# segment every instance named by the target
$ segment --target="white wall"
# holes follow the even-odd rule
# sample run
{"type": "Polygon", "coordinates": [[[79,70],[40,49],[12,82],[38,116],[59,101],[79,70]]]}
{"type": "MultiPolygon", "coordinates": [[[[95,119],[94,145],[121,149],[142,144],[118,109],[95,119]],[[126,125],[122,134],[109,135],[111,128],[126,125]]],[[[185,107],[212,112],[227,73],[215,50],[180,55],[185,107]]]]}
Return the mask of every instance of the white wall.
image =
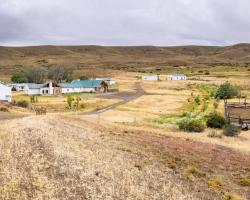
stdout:
{"type": "Polygon", "coordinates": [[[17,92],[18,91],[27,91],[28,89],[28,85],[24,83],[19,83],[21,84],[17,83],[19,84],[9,84],[8,86],[12,88],[15,88],[17,92]]]}
{"type": "Polygon", "coordinates": [[[171,76],[167,76],[167,80],[185,80],[188,78],[185,76],[175,76],[169,75],[171,76]]]}
{"type": "Polygon", "coordinates": [[[36,95],[40,95],[40,89],[29,89],[28,88],[27,93],[29,96],[36,95]]]}
{"type": "Polygon", "coordinates": [[[12,94],[11,87],[5,86],[7,85],[0,84],[0,101],[4,101],[11,102],[12,100],[12,94]]]}
{"type": "Polygon", "coordinates": [[[96,91],[95,88],[61,88],[62,92],[62,94],[78,93],[85,92],[95,92],[96,91]]]}
{"type": "Polygon", "coordinates": [[[142,76],[142,80],[153,81],[158,81],[159,80],[159,76],[155,75],[151,76],[142,76]]]}

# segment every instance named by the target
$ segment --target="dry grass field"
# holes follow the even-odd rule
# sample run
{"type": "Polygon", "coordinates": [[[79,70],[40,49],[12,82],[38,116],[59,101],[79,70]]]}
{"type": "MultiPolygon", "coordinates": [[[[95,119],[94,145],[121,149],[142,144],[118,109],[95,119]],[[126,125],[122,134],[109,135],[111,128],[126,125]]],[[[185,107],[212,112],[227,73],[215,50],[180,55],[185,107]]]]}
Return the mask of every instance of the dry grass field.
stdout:
{"type": "MultiPolygon", "coordinates": [[[[120,51],[125,52],[123,48],[110,48],[108,52],[114,56],[106,58],[107,49],[99,49],[97,62],[93,63],[96,58],[93,54],[98,48],[86,47],[84,57],[93,67],[92,75],[109,76],[118,81],[119,85],[119,93],[109,94],[80,94],[82,106],[77,112],[67,109],[67,101],[66,96],[52,97],[39,97],[36,106],[47,106],[49,113],[45,116],[37,116],[28,109],[2,105],[10,110],[6,113],[0,112],[0,199],[8,200],[17,199],[139,199],[170,199],[177,200],[182,199],[209,200],[213,199],[236,200],[245,200],[250,199],[250,131],[243,132],[237,137],[208,137],[213,130],[220,134],[223,130],[206,129],[201,133],[187,133],[179,130],[176,123],[184,115],[188,113],[195,114],[199,117],[214,110],[213,105],[216,100],[209,98],[205,107],[205,99],[213,88],[227,81],[240,87],[242,94],[247,96],[250,103],[250,72],[247,67],[236,67],[227,66],[209,67],[210,74],[195,74],[205,67],[200,66],[191,74],[192,69],[188,69],[190,79],[185,81],[166,81],[167,69],[155,70],[161,73],[161,82],[141,81],[140,76],[144,72],[133,72],[136,67],[131,64],[135,58],[130,57],[133,52],[138,53],[145,51],[160,63],[161,59],[154,51],[162,51],[161,57],[167,52],[177,56],[186,52],[185,48],[161,49],[125,49],[131,52],[123,55],[127,58],[125,66],[129,65],[133,66],[126,71],[120,70],[121,60],[125,61],[124,57],[120,57],[120,51]],[[199,95],[202,104],[194,106],[191,99],[199,95]],[[97,111],[118,103],[122,103],[104,112],[97,111]],[[96,68],[103,57],[107,59],[100,68],[96,68]],[[111,63],[120,69],[107,66],[111,63]],[[106,64],[108,69],[103,68],[106,64]]],[[[65,48],[56,48],[58,54],[47,55],[49,47],[36,55],[28,48],[14,50],[18,55],[24,59],[22,64],[33,63],[42,53],[50,64],[56,61],[58,57],[65,55],[65,48]]],[[[76,58],[76,62],[82,62],[80,58],[84,47],[78,48],[68,47],[67,56],[76,58]]],[[[239,51],[240,47],[236,46],[217,51],[216,61],[219,58],[226,62],[228,54],[235,48],[239,51]]],[[[186,59],[192,57],[196,62],[205,56],[209,57],[202,48],[195,49],[196,60],[192,55],[185,55],[186,59]]],[[[25,100],[29,101],[29,97],[15,92],[14,101],[25,100]]],[[[224,115],[223,101],[219,101],[217,111],[224,115]]],[[[145,61],[147,66],[151,62],[149,58],[144,57],[138,61],[137,66],[145,61]]],[[[75,73],[82,74],[87,70],[79,67],[75,73]]],[[[207,50],[213,55],[214,48],[207,50]]],[[[5,80],[9,80],[9,76],[4,76],[5,80]]],[[[15,61],[11,60],[9,66],[15,61]]]]}
{"type": "Polygon", "coordinates": [[[227,199],[236,199],[236,194],[240,194],[244,199],[249,199],[249,190],[241,184],[241,180],[249,175],[250,156],[210,144],[203,144],[189,140],[177,139],[160,135],[153,131],[138,128],[99,122],[84,116],[49,115],[47,116],[33,116],[20,119],[6,121],[0,128],[0,136],[1,160],[0,164],[1,172],[0,194],[2,199],[126,199],[219,199],[223,196],[227,199]]]}

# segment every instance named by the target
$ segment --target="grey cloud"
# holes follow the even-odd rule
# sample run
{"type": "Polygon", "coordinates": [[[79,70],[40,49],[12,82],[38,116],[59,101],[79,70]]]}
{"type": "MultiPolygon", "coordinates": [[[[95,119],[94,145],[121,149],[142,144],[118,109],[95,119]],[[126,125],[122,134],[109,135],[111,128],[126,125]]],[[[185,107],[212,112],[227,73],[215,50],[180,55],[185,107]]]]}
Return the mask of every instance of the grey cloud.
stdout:
{"type": "Polygon", "coordinates": [[[126,0],[38,0],[0,0],[0,45],[22,45],[55,44],[89,44],[112,45],[178,45],[189,44],[222,45],[243,42],[250,42],[250,12],[249,14],[250,2],[247,0],[201,0],[197,1],[189,0],[126,0]]]}

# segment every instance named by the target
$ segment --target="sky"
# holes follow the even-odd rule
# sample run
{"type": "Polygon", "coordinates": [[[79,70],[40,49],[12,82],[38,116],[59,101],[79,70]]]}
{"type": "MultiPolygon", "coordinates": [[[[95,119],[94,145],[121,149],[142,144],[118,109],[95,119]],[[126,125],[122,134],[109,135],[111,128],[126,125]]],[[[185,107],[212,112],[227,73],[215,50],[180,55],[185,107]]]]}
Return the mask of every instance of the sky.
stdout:
{"type": "Polygon", "coordinates": [[[149,45],[164,46],[187,45],[229,45],[239,43],[250,43],[250,0],[0,0],[0,46],[7,46],[51,45],[98,45],[121,46],[149,45]]]}

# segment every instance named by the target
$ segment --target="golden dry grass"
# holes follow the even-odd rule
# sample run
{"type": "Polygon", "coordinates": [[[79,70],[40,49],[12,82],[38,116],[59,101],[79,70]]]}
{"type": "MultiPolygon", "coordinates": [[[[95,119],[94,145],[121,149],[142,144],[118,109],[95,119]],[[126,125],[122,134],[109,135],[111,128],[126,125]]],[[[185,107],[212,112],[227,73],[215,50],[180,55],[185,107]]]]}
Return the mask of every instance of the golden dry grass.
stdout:
{"type": "Polygon", "coordinates": [[[184,199],[209,199],[213,196],[214,200],[220,198],[207,190],[201,193],[197,191],[197,184],[188,189],[184,180],[174,174],[172,170],[164,167],[158,164],[157,158],[151,157],[147,152],[150,148],[143,147],[140,142],[135,145],[136,140],[131,141],[127,138],[122,136],[124,131],[112,128],[108,130],[102,128],[102,126],[89,121],[85,121],[75,117],[67,117],[55,115],[40,117],[34,117],[34,116],[12,121],[7,121],[4,125],[0,127],[0,139],[1,159],[0,166],[1,170],[0,179],[1,177],[0,189],[1,197],[6,200],[13,199],[122,199],[184,199]]]}

